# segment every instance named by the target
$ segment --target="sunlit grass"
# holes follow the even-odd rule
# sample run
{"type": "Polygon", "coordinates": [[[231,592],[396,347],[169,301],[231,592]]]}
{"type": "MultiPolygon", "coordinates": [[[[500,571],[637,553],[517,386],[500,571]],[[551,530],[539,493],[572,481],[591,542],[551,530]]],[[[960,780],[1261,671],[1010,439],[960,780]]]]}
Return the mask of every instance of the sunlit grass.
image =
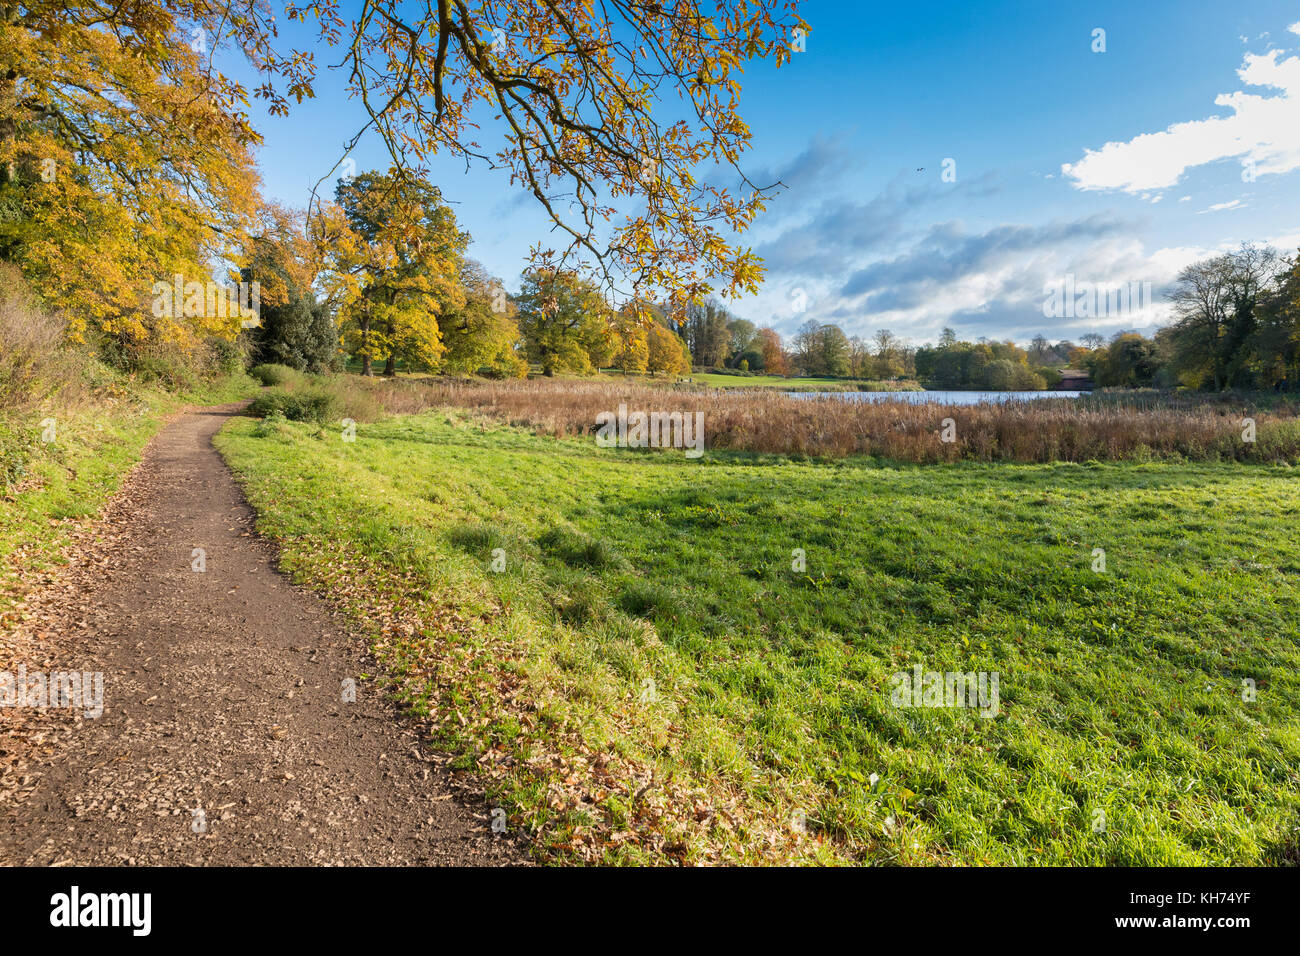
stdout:
{"type": "MultiPolygon", "coordinates": [[[[499,666],[517,686],[511,707],[452,669],[428,678],[427,696],[450,695],[487,729],[445,738],[472,753],[510,753],[516,761],[492,784],[517,824],[537,827],[543,847],[563,857],[572,841],[658,826],[686,840],[685,858],[786,859],[985,863],[1152,864],[1256,863],[1295,860],[1300,813],[1300,537],[1300,485],[1289,467],[1175,464],[886,466],[862,460],[812,463],[734,453],[691,462],[677,454],[606,450],[432,413],[359,426],[355,443],[301,424],[258,439],[252,421],[236,421],[218,438],[272,534],[286,541],[286,564],[306,581],[324,584],[340,554],[362,555],[377,569],[349,585],[389,588],[383,597],[430,615],[449,606],[477,624],[449,645],[482,667],[499,666]],[[550,807],[548,788],[564,775],[527,759],[550,752],[612,753],[735,807],[736,825],[645,819],[624,793],[587,780],[590,802],[550,807]],[[989,720],[969,710],[893,707],[889,675],[919,664],[929,670],[998,672],[1000,713],[989,720]],[[1106,572],[1092,571],[1096,548],[1105,549],[1106,572]],[[796,548],[806,553],[806,571],[791,570],[796,548]]],[[[600,850],[610,860],[665,860],[675,846],[621,838],[600,850]]],[[[416,653],[418,633],[391,660],[416,653]]]]}

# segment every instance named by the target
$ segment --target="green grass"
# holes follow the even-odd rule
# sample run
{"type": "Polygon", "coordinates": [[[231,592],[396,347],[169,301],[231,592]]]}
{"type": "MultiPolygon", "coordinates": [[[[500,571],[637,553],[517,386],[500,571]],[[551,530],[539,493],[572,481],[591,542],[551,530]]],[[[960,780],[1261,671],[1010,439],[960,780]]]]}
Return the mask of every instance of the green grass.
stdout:
{"type": "Polygon", "coordinates": [[[752,861],[1149,865],[1296,862],[1300,855],[1300,485],[1290,467],[1156,464],[895,466],[869,461],[806,462],[713,453],[694,463],[676,454],[602,450],[432,413],[360,426],[350,444],[334,430],[292,423],[256,434],[254,421],[236,420],[217,439],[260,513],[263,530],[285,541],[284,565],[374,625],[378,655],[398,674],[401,696],[482,776],[491,795],[552,859],[618,862],[752,861]],[[993,720],[967,709],[905,709],[892,705],[890,676],[919,664],[928,670],[997,672],[1001,707],[993,720]],[[1093,548],[1106,550],[1106,573],[1093,572],[1093,548]],[[791,570],[795,548],[806,552],[806,572],[791,570]],[[1257,700],[1243,701],[1243,680],[1255,681],[1257,700]]]}
{"type": "Polygon", "coordinates": [[[18,598],[22,575],[49,568],[58,561],[75,522],[96,516],[140,458],[145,446],[169,415],[187,404],[217,404],[247,398],[256,392],[256,383],[243,376],[225,377],[178,396],[152,386],[113,386],[101,400],[75,408],[11,413],[0,418],[0,449],[7,449],[5,476],[11,480],[0,489],[0,613],[6,612],[18,598]],[[54,418],[53,441],[41,440],[47,433],[43,421],[54,418]]]}

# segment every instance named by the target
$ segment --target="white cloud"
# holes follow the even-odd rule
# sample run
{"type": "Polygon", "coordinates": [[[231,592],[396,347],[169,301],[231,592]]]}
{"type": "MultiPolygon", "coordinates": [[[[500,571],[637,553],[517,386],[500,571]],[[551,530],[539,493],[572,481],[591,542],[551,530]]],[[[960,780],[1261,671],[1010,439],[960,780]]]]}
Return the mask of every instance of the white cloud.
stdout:
{"type": "Polygon", "coordinates": [[[1281,93],[1269,96],[1239,91],[1218,95],[1215,104],[1233,111],[1228,115],[1177,123],[1160,132],[1142,134],[1126,142],[1108,142],[1099,150],[1085,149],[1085,155],[1076,163],[1062,165],[1062,172],[1080,190],[1118,190],[1137,194],[1174,186],[1188,169],[1232,157],[1253,165],[1254,176],[1285,173],[1300,167],[1300,57],[1279,58],[1282,51],[1275,50],[1265,55],[1247,54],[1238,73],[1245,86],[1276,89],[1281,93]]]}
{"type": "Polygon", "coordinates": [[[1295,23],[1291,24],[1287,29],[1291,32],[1300,35],[1300,20],[1295,23]]]}
{"type": "Polygon", "coordinates": [[[1228,202],[1213,204],[1207,209],[1202,211],[1202,213],[1235,209],[1242,207],[1242,202],[1239,198],[1228,202]]]}
{"type": "Polygon", "coordinates": [[[784,286],[767,291],[739,313],[759,323],[769,321],[786,336],[808,319],[838,324],[850,335],[866,335],[886,327],[914,342],[933,341],[946,324],[970,339],[981,335],[1026,342],[1039,331],[1051,338],[1076,337],[1091,330],[1108,334],[1120,329],[1149,329],[1169,322],[1169,307],[1162,294],[1184,266],[1220,251],[1214,247],[1181,246],[1150,249],[1130,234],[1127,223],[1101,216],[1082,221],[1034,226],[1001,225],[986,232],[968,232],[958,223],[937,224],[920,242],[864,264],[847,282],[817,281],[795,283],[808,292],[808,310],[795,316],[790,307],[790,289],[784,286]],[[1043,317],[1044,288],[1067,277],[1098,284],[1152,283],[1155,300],[1139,311],[1123,315],[1066,320],[1043,317]]]}

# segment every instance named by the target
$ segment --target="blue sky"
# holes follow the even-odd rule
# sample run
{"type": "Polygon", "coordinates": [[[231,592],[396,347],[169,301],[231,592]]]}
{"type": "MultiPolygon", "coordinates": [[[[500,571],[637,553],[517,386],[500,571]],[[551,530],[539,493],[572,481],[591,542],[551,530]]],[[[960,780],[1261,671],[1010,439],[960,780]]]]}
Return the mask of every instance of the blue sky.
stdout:
{"type": "MultiPolygon", "coordinates": [[[[852,335],[888,328],[916,343],[934,339],[946,324],[967,338],[1075,338],[1088,331],[1149,330],[1166,319],[1159,295],[1184,264],[1245,240],[1270,241],[1292,254],[1300,244],[1300,2],[1197,0],[884,4],[809,0],[799,10],[812,27],[806,50],[780,71],[762,63],[747,72],[741,109],[755,136],[743,165],[755,181],[767,176],[788,184],[744,240],[767,258],[770,272],[761,294],[730,304],[736,313],[788,335],[808,319],[836,322],[852,335]],[[1102,318],[1045,318],[1045,291],[1069,275],[1078,283],[1152,283],[1157,303],[1133,313],[1102,318]],[[1104,30],[1105,52],[1094,52],[1096,29],[1104,30]],[[943,179],[946,158],[955,179],[943,179]]],[[[316,99],[295,108],[288,119],[253,114],[267,141],[257,154],[268,196],[303,206],[312,185],[329,171],[364,118],[327,70],[316,99]]],[[[500,174],[435,159],[433,175],[474,240],[470,252],[514,289],[531,243],[545,238],[547,222],[500,174]]],[[[359,169],[388,165],[381,145],[371,137],[354,154],[359,169]]],[[[322,64],[338,59],[318,49],[322,64]]]]}

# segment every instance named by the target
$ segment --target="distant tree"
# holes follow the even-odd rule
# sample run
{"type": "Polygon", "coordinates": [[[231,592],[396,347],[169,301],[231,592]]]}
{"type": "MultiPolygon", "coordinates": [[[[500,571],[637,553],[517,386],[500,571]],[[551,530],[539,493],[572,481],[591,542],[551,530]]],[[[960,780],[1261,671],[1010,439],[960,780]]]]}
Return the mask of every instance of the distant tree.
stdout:
{"type": "Polygon", "coordinates": [[[405,171],[392,169],[385,173],[370,171],[340,182],[336,190],[337,203],[346,217],[352,235],[339,237],[333,269],[347,280],[348,289],[340,310],[350,350],[361,357],[364,374],[370,374],[373,359],[386,359],[385,375],[394,375],[398,358],[417,366],[436,367],[444,350],[437,316],[445,309],[462,309],[464,293],[459,281],[460,262],[469,237],[458,229],[454,215],[437,188],[405,171]]]}
{"type": "Polygon", "coordinates": [[[300,370],[319,372],[332,367],[338,358],[339,338],[329,304],[317,301],[315,284],[324,260],[306,230],[303,212],[272,203],[261,208],[254,232],[246,241],[242,254],[236,259],[246,280],[259,284],[260,322],[248,331],[253,361],[278,363],[300,370]]]}
{"type": "Polygon", "coordinates": [[[464,374],[483,372],[493,377],[514,378],[526,376],[529,367],[519,353],[522,336],[515,318],[516,306],[506,293],[499,279],[490,276],[479,262],[464,257],[460,265],[459,282],[464,293],[462,301],[443,310],[437,317],[442,342],[445,348],[439,367],[444,372],[464,374]]]}
{"type": "Polygon", "coordinates": [[[725,307],[712,298],[688,308],[688,345],[695,364],[707,368],[724,367],[729,354],[731,337],[729,326],[732,319],[725,307]]]}
{"type": "Polygon", "coordinates": [[[810,320],[798,332],[794,341],[797,364],[809,374],[814,375],[843,377],[849,374],[851,349],[848,337],[838,326],[818,323],[810,320]]]}
{"type": "Polygon", "coordinates": [[[1029,361],[1037,366],[1045,365],[1056,358],[1049,342],[1045,336],[1040,334],[1033,337],[1028,353],[1029,361]]]}
{"type": "Polygon", "coordinates": [[[790,363],[785,351],[780,334],[771,328],[760,328],[757,333],[757,339],[762,357],[762,366],[769,374],[787,376],[791,373],[790,363]]]}
{"type": "Polygon", "coordinates": [[[532,267],[524,273],[521,292],[517,298],[519,327],[525,338],[530,359],[541,364],[544,375],[553,376],[557,371],[590,372],[607,356],[612,359],[611,311],[594,283],[580,277],[576,272],[545,267],[532,267]]]}
{"type": "Polygon", "coordinates": [[[853,336],[849,341],[849,375],[855,378],[868,378],[874,375],[874,360],[871,353],[869,344],[859,336],[853,336]]]}
{"type": "Polygon", "coordinates": [[[1238,355],[1254,333],[1254,312],[1257,301],[1267,290],[1278,269],[1278,257],[1274,250],[1245,244],[1238,250],[1192,264],[1182,270],[1168,295],[1177,319],[1170,332],[1174,363],[1183,381],[1207,380],[1216,391],[1231,385],[1245,365],[1238,355]]]}
{"type": "Polygon", "coordinates": [[[894,380],[904,374],[905,368],[902,351],[902,343],[889,329],[881,329],[876,332],[873,338],[874,350],[874,360],[871,373],[879,380],[894,380]]]}
{"type": "Polygon", "coordinates": [[[288,302],[260,307],[260,325],[252,329],[253,357],[256,363],[277,363],[303,371],[318,373],[327,371],[334,366],[338,353],[339,340],[337,329],[325,303],[318,303],[311,289],[300,292],[294,290],[288,302]]]}
{"type": "Polygon", "coordinates": [[[1261,384],[1274,389],[1285,385],[1293,389],[1300,387],[1300,255],[1280,277],[1277,287],[1259,303],[1258,322],[1251,347],[1256,357],[1261,384]]]}
{"type": "Polygon", "coordinates": [[[756,328],[753,323],[745,319],[735,318],[727,322],[728,340],[728,354],[727,361],[734,365],[738,362],[740,356],[752,347],[756,334],[756,328]]]}
{"type": "Polygon", "coordinates": [[[1145,387],[1153,384],[1159,365],[1155,343],[1136,333],[1121,333],[1104,349],[1096,351],[1090,370],[1095,383],[1100,386],[1121,387],[1145,387]]]}
{"type": "Polygon", "coordinates": [[[658,323],[652,323],[647,328],[648,359],[647,366],[650,373],[689,374],[691,369],[689,353],[683,341],[673,331],[658,323]]]}
{"type": "Polygon", "coordinates": [[[612,328],[615,338],[612,366],[622,371],[632,373],[643,373],[648,370],[649,358],[649,326],[642,312],[638,310],[636,303],[628,303],[612,319],[612,328]]]}

